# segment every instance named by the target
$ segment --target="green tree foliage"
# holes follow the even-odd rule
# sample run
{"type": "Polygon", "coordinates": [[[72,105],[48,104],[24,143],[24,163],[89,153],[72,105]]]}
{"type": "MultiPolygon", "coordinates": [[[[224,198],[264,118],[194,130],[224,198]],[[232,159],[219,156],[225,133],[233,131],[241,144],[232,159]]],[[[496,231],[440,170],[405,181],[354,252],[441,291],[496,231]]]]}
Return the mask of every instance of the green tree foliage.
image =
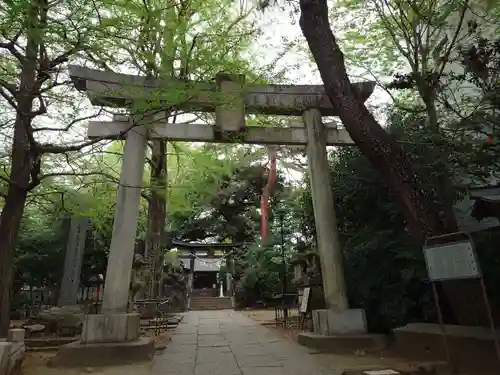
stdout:
{"type": "MultiPolygon", "coordinates": [[[[12,279],[12,262],[21,222],[28,195],[45,179],[50,179],[68,172],[77,159],[70,152],[79,150],[96,142],[83,140],[74,133],[83,117],[93,116],[94,112],[82,116],[83,107],[72,93],[70,83],[64,73],[66,62],[90,58],[97,62],[103,58],[100,41],[110,42],[109,28],[100,22],[100,11],[108,6],[107,1],[82,1],[50,2],[41,0],[7,2],[0,9],[0,104],[3,118],[3,137],[9,139],[3,154],[11,156],[5,164],[7,172],[2,182],[5,186],[2,190],[6,191],[0,224],[0,235],[2,242],[0,249],[0,335],[5,336],[9,323],[10,290],[12,279]]],[[[111,54],[105,57],[111,59],[111,54]]]]}
{"type": "MultiPolygon", "coordinates": [[[[98,141],[85,141],[80,138],[84,131],[78,124],[97,115],[75,91],[65,72],[67,62],[119,71],[128,70],[165,77],[176,76],[180,78],[211,79],[215,72],[222,70],[249,74],[254,79],[263,77],[254,73],[255,65],[248,50],[258,31],[249,15],[252,7],[234,7],[230,1],[197,2],[121,1],[90,1],[51,2],[35,0],[25,2],[8,2],[0,10],[0,108],[0,123],[4,132],[2,136],[13,143],[5,145],[4,154],[13,156],[5,164],[2,190],[4,199],[0,232],[3,239],[0,255],[0,296],[1,318],[0,333],[4,334],[8,324],[9,291],[11,280],[10,266],[24,209],[29,195],[45,195],[46,201],[55,200],[59,195],[69,196],[82,189],[87,193],[71,201],[76,212],[83,208],[91,213],[100,213],[103,220],[96,226],[109,225],[113,200],[98,199],[102,210],[91,210],[92,204],[84,205],[81,200],[96,200],[88,181],[82,182],[80,176],[100,175],[99,184],[116,183],[116,178],[98,169],[88,172],[88,165],[97,165],[92,160],[92,149],[86,148],[84,153],[75,152],[98,141]],[[50,187],[54,187],[53,198],[46,198],[51,194],[50,187]],[[219,12],[230,8],[231,12],[219,12]],[[39,187],[42,182],[51,183],[39,187]]],[[[155,104],[137,103],[142,111],[155,104]]],[[[172,98],[184,96],[178,92],[168,92],[172,98]]],[[[273,69],[267,68],[265,76],[273,69]]]]}
{"type": "MultiPolygon", "coordinates": [[[[171,158],[169,173],[172,179],[167,199],[174,204],[169,205],[169,236],[186,241],[213,240],[223,242],[252,242],[258,234],[259,222],[258,208],[261,190],[266,178],[266,169],[257,161],[262,152],[258,148],[254,152],[231,146],[215,149],[211,146],[197,148],[185,146],[175,154],[181,158],[171,158]]],[[[116,187],[107,177],[116,176],[114,160],[120,157],[113,153],[106,155],[107,162],[100,166],[102,174],[83,176],[79,190],[61,189],[64,193],[53,200],[45,200],[28,208],[29,217],[23,223],[16,259],[19,272],[16,278],[18,284],[54,286],[60,279],[67,235],[62,219],[76,215],[90,216],[93,224],[87,239],[82,278],[82,284],[90,283],[98,274],[105,274],[107,251],[110,241],[113,216],[113,204],[116,187]],[[60,270],[57,274],[52,270],[60,270]]],[[[140,216],[144,233],[146,216],[144,208],[140,216]]],[[[139,233],[139,239],[144,239],[144,234],[139,233]]]]}
{"type": "Polygon", "coordinates": [[[241,268],[236,270],[236,280],[238,280],[237,286],[236,301],[240,307],[255,306],[259,303],[264,303],[271,301],[273,297],[283,292],[284,270],[287,269],[288,283],[290,280],[290,267],[285,265],[281,250],[278,246],[252,246],[246,250],[246,253],[243,259],[239,259],[237,266],[241,268]]]}

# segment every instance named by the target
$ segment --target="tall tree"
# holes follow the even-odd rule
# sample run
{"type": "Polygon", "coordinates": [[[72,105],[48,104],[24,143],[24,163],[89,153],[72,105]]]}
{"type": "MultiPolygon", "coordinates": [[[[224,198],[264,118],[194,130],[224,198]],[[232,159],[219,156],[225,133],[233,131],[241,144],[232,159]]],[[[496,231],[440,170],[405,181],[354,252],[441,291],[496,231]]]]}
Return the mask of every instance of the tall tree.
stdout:
{"type": "MultiPolygon", "coordinates": [[[[109,39],[103,38],[107,27],[102,24],[99,9],[107,5],[101,1],[88,2],[80,0],[65,2],[50,2],[46,0],[32,0],[6,3],[0,8],[0,104],[5,111],[5,117],[13,119],[2,129],[11,140],[9,173],[1,180],[7,185],[0,220],[0,237],[2,241],[0,247],[0,337],[5,336],[9,326],[10,289],[12,278],[12,258],[26,201],[29,193],[50,175],[42,173],[47,160],[47,155],[59,155],[71,164],[70,152],[80,150],[94,142],[86,142],[77,137],[67,138],[69,134],[77,130],[83,108],[67,88],[69,83],[64,73],[64,66],[69,60],[88,57],[97,61],[102,57],[101,48],[109,39]],[[61,105],[67,106],[65,111],[58,111],[61,105]],[[60,143],[54,143],[54,134],[60,143]]],[[[60,175],[64,171],[60,163],[56,168],[50,176],[60,175]]]]}
{"type": "MultiPolygon", "coordinates": [[[[413,113],[422,111],[427,117],[427,125],[431,135],[427,140],[428,144],[424,146],[437,156],[434,165],[436,184],[434,193],[439,203],[449,231],[456,230],[457,225],[453,208],[456,196],[452,172],[448,162],[454,151],[454,146],[449,140],[449,135],[453,130],[448,127],[454,114],[441,105],[443,91],[443,87],[450,84],[448,77],[451,71],[461,69],[456,60],[461,45],[471,39],[472,34],[491,27],[491,23],[478,18],[486,11],[483,4],[467,0],[425,1],[403,0],[373,0],[358,2],[340,0],[335,2],[335,6],[339,11],[334,13],[334,20],[346,27],[344,43],[350,63],[365,70],[379,82],[383,76],[395,75],[395,80],[384,88],[404,89],[414,98],[413,103],[403,108],[413,113]],[[341,20],[350,19],[351,23],[341,20]],[[366,57],[362,61],[359,55],[366,57]]],[[[457,85],[453,85],[453,91],[462,91],[457,85]]],[[[397,95],[390,94],[398,102],[397,95]]]]}
{"type": "Polygon", "coordinates": [[[346,70],[343,54],[331,29],[328,16],[328,8],[326,0],[300,0],[300,26],[316,63],[324,84],[326,92],[332,102],[338,109],[340,118],[349,134],[361,151],[384,177],[395,194],[410,231],[417,241],[423,243],[426,237],[432,234],[439,234],[445,232],[447,227],[436,210],[428,196],[422,190],[410,158],[404,151],[386,132],[373,116],[364,104],[358,100],[351,87],[351,83],[346,70]]]}
{"type": "MultiPolygon", "coordinates": [[[[124,65],[128,65],[139,74],[160,79],[168,79],[173,77],[178,79],[211,80],[218,71],[236,72],[253,75],[258,68],[249,64],[244,54],[249,52],[250,43],[259,30],[249,18],[253,10],[251,6],[235,7],[230,0],[213,0],[201,3],[194,0],[187,0],[179,2],[148,0],[131,7],[126,7],[116,14],[118,22],[126,23],[128,19],[141,18],[140,26],[130,32],[137,35],[137,42],[132,44],[127,43],[120,46],[125,53],[124,65]],[[235,11],[225,15],[220,12],[220,8],[230,8],[235,11]]],[[[155,275],[161,275],[162,254],[160,250],[164,245],[166,221],[167,163],[166,156],[168,148],[172,154],[177,152],[175,145],[168,146],[165,140],[149,141],[151,152],[148,160],[150,175],[149,194],[145,196],[148,202],[148,225],[145,252],[153,279],[155,275]]],[[[181,114],[173,108],[161,111],[157,117],[165,121],[175,122],[181,114]]],[[[153,298],[157,293],[156,286],[159,282],[151,282],[149,293],[153,298]]],[[[159,112],[153,103],[150,107],[141,110],[159,112]]]]}

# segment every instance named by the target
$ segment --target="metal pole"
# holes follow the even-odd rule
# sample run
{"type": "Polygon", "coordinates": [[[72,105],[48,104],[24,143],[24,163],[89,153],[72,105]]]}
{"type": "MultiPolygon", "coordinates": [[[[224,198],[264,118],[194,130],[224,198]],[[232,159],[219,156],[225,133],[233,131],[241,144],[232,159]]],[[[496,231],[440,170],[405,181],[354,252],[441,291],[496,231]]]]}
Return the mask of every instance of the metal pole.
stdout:
{"type": "Polygon", "coordinates": [[[490,325],[493,336],[496,351],[497,357],[500,363],[500,346],[494,320],[492,314],[491,307],[486,289],[485,282],[484,284],[484,279],[481,275],[480,280],[480,282],[483,296],[486,308],[487,308],[487,312],[490,325]]]}
{"type": "Polygon", "coordinates": [[[447,337],[444,326],[443,318],[440,306],[439,298],[436,287],[435,282],[431,282],[435,301],[438,315],[438,319],[443,339],[444,348],[445,350],[445,354],[447,362],[451,365],[453,365],[451,361],[451,357],[448,344],[447,337]]]}
{"type": "Polygon", "coordinates": [[[281,251],[283,266],[284,271],[283,276],[283,294],[286,293],[286,289],[287,289],[286,285],[287,281],[287,271],[285,254],[284,247],[284,225],[283,223],[284,219],[283,214],[280,214],[280,222],[281,242],[281,251]]]}
{"type": "Polygon", "coordinates": [[[283,317],[283,327],[287,329],[288,319],[288,313],[287,298],[285,296],[287,289],[287,269],[285,253],[284,246],[284,215],[280,212],[280,221],[281,243],[281,251],[284,271],[283,276],[283,301],[285,304],[283,312],[284,316],[283,317]]]}

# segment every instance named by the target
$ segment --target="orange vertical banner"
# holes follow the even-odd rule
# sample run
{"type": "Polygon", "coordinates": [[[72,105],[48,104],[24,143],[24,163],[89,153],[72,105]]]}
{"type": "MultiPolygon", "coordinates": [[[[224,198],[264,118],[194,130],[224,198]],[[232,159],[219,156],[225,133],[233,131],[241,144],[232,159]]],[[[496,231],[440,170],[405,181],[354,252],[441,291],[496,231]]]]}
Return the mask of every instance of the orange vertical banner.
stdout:
{"type": "Polygon", "coordinates": [[[269,202],[274,184],[275,184],[277,176],[276,165],[276,150],[270,148],[268,152],[269,158],[269,164],[270,164],[267,184],[266,185],[263,190],[261,197],[261,241],[264,245],[267,241],[269,230],[269,224],[268,220],[269,208],[269,202]]]}

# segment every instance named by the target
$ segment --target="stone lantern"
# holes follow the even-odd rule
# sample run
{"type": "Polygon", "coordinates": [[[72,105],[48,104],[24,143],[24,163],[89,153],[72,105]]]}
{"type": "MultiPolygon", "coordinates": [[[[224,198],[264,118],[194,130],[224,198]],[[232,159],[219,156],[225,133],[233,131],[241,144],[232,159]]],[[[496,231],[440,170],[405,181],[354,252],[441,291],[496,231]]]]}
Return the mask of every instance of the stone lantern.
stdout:
{"type": "Polygon", "coordinates": [[[310,250],[303,255],[303,258],[306,264],[306,267],[304,280],[303,287],[310,287],[310,304],[312,310],[319,309],[324,309],[326,305],[325,304],[321,268],[319,256],[316,251],[310,250]]]}
{"type": "Polygon", "coordinates": [[[294,277],[292,281],[292,284],[299,286],[303,285],[307,278],[307,274],[306,272],[307,266],[307,262],[303,257],[301,254],[296,254],[292,259],[290,263],[293,265],[294,269],[294,277]]]}

